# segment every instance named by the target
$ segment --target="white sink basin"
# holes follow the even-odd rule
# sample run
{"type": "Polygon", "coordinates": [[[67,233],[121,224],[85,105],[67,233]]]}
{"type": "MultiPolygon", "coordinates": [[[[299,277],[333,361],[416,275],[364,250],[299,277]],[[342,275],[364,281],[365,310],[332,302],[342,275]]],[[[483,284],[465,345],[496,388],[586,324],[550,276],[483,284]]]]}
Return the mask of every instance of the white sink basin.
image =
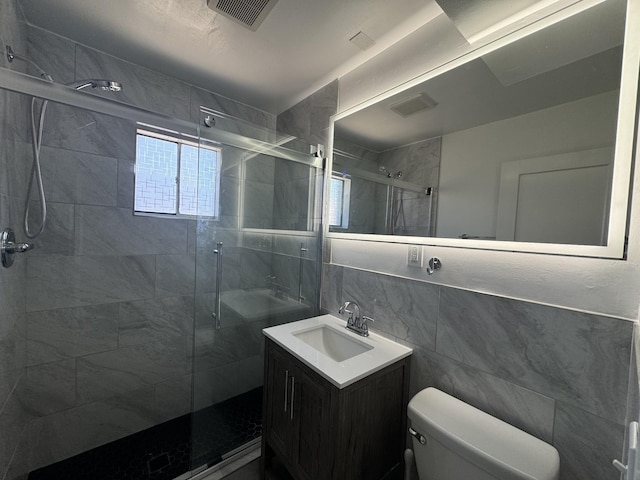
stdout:
{"type": "Polygon", "coordinates": [[[292,335],[306,343],[319,352],[338,362],[341,362],[372,349],[373,347],[357,340],[342,332],[327,325],[320,325],[313,328],[296,332],[292,332],[292,335]]]}
{"type": "Polygon", "coordinates": [[[410,355],[412,349],[383,337],[371,331],[369,337],[362,337],[346,329],[346,320],[329,314],[267,328],[263,330],[264,335],[276,343],[339,388],[343,388],[410,355]]]}

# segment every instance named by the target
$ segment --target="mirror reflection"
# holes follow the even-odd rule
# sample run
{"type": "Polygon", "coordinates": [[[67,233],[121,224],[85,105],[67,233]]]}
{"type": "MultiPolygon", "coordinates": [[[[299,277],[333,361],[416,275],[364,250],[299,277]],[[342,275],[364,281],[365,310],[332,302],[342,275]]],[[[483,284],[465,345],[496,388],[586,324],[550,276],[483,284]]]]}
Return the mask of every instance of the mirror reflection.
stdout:
{"type": "Polygon", "coordinates": [[[612,174],[621,74],[625,1],[609,0],[336,121],[330,194],[330,232],[335,232],[606,246],[612,184],[612,174]]]}

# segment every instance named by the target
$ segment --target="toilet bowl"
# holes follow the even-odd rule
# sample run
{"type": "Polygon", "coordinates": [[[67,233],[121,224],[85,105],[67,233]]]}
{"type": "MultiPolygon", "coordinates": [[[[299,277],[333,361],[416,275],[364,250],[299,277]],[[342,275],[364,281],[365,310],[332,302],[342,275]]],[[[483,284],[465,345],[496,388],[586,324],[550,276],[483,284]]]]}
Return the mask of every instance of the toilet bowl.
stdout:
{"type": "Polygon", "coordinates": [[[413,450],[420,480],[557,480],[559,473],[559,458],[557,450],[552,446],[435,388],[426,388],[413,397],[408,406],[408,416],[411,422],[410,432],[412,436],[413,450]]]}

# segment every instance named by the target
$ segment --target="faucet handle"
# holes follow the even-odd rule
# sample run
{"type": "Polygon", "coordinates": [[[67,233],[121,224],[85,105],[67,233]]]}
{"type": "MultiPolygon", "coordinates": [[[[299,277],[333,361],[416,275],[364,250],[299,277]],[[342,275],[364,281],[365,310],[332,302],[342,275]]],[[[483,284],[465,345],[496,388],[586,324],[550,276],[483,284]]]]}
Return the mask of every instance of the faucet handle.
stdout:
{"type": "Polygon", "coordinates": [[[368,327],[368,323],[371,322],[371,323],[375,322],[375,320],[369,316],[363,315],[359,326],[360,334],[363,336],[369,336],[368,327]]]}

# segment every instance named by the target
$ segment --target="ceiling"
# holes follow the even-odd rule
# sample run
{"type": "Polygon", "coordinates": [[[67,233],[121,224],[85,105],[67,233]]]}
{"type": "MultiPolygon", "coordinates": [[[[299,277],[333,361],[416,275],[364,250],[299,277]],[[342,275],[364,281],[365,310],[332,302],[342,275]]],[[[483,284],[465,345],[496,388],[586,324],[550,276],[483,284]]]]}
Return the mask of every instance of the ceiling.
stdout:
{"type": "Polygon", "coordinates": [[[433,0],[279,0],[255,33],[208,8],[204,0],[19,0],[27,20],[31,24],[128,61],[142,65],[273,113],[280,113],[331,81],[353,69],[400,40],[442,13],[441,7],[433,0]],[[348,40],[361,31],[376,43],[364,52],[348,40]]]}

